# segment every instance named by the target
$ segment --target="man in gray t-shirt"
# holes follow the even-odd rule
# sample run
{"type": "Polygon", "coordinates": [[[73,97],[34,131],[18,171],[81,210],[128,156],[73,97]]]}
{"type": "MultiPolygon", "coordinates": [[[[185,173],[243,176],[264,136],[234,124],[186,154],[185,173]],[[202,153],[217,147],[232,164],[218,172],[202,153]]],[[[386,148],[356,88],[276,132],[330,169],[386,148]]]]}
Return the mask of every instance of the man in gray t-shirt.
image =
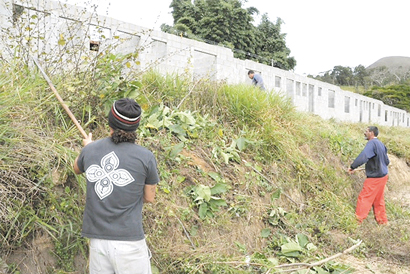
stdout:
{"type": "Polygon", "coordinates": [[[144,202],[153,202],[155,198],[156,186],[159,181],[156,159],[152,152],[145,148],[135,144],[136,135],[135,131],[139,125],[141,112],[140,106],[132,99],[125,98],[114,102],[108,117],[111,137],[93,142],[91,134],[84,141],[84,147],[74,163],[74,170],[77,175],[85,172],[87,182],[86,203],[83,220],[82,235],[90,239],[90,273],[112,273],[120,274],[137,273],[146,274],[151,273],[149,251],[146,245],[142,222],[142,208],[144,202]]]}

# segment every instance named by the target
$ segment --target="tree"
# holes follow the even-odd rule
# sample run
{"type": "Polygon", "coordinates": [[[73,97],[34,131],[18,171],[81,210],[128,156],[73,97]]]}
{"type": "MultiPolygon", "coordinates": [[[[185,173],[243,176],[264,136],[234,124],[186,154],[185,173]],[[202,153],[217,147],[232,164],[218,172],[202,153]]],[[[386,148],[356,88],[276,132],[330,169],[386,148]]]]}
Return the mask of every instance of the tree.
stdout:
{"type": "Polygon", "coordinates": [[[278,17],[275,24],[270,21],[266,13],[262,15],[261,21],[257,28],[257,35],[258,43],[257,54],[263,57],[267,60],[272,60],[275,66],[285,69],[291,69],[295,67],[296,61],[293,57],[289,57],[290,51],[287,47],[285,42],[286,34],[281,33],[281,25],[283,21],[278,17]]]}
{"type": "Polygon", "coordinates": [[[335,66],[331,74],[334,80],[334,83],[338,85],[344,85],[346,86],[351,85],[353,78],[353,73],[351,67],[335,66]]]}
{"type": "Polygon", "coordinates": [[[162,25],[161,28],[164,32],[167,32],[177,34],[183,34],[184,36],[188,36],[188,33],[195,33],[197,26],[197,21],[198,9],[192,4],[191,0],[173,0],[170,5],[173,10],[174,26],[172,27],[165,24],[162,25]]]}
{"type": "Polygon", "coordinates": [[[373,69],[370,70],[370,76],[371,80],[377,84],[379,86],[383,86],[391,82],[392,76],[389,70],[386,66],[380,66],[382,67],[377,67],[373,69]]]}
{"type": "Polygon", "coordinates": [[[356,87],[360,85],[364,86],[365,88],[367,87],[367,83],[366,79],[369,75],[368,71],[366,69],[363,65],[359,65],[355,67],[353,72],[354,76],[354,80],[355,84],[356,87]]]}
{"type": "Polygon", "coordinates": [[[385,104],[405,110],[409,112],[410,110],[410,85],[390,85],[392,86],[382,87],[375,86],[370,90],[363,94],[369,97],[383,101],[385,104]]]}
{"type": "Polygon", "coordinates": [[[219,44],[232,48],[234,52],[235,57],[245,59],[252,59],[269,65],[273,64],[284,69],[293,69],[296,65],[296,61],[293,57],[289,57],[290,51],[286,46],[285,39],[286,35],[280,33],[282,21],[279,18],[275,24],[269,21],[267,15],[263,16],[260,24],[257,28],[252,24],[254,20],[253,15],[258,14],[258,10],[253,7],[245,9],[242,6],[243,1],[239,0],[173,0],[170,5],[173,10],[174,26],[162,25],[161,29],[166,32],[184,36],[189,38],[200,39],[208,43],[219,44]]]}

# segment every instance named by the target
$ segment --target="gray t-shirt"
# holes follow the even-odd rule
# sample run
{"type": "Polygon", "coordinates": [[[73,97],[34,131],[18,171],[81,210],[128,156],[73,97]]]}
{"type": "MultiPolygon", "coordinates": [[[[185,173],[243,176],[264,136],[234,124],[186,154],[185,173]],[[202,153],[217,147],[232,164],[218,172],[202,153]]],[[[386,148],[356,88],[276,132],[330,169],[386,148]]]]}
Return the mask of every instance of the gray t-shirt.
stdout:
{"type": "Polygon", "coordinates": [[[92,238],[112,240],[137,241],[145,238],[142,223],[143,190],[146,184],[153,185],[159,182],[156,159],[152,152],[145,148],[133,143],[124,143],[116,144],[111,141],[111,138],[106,138],[88,144],[81,152],[77,162],[78,168],[86,174],[87,182],[86,203],[83,220],[82,235],[88,238],[92,238]]]}

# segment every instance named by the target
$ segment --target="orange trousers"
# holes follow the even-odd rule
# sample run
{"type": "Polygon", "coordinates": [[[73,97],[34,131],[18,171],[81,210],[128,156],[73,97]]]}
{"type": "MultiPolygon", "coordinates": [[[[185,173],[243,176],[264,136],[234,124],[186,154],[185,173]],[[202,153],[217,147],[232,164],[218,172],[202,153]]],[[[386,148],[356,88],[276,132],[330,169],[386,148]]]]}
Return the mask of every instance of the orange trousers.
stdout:
{"type": "Polygon", "coordinates": [[[367,178],[364,182],[363,187],[358,197],[356,209],[356,216],[360,224],[367,217],[372,207],[373,207],[374,213],[375,218],[378,224],[387,224],[388,222],[385,207],[384,194],[384,190],[388,179],[388,175],[381,178],[367,178]]]}

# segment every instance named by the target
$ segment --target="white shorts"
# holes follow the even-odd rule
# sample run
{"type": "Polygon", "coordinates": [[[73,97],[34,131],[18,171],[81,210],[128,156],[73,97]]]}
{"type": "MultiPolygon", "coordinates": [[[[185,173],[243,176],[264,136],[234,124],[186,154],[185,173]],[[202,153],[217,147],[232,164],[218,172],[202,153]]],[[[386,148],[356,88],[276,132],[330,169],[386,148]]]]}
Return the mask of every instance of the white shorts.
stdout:
{"type": "Polygon", "coordinates": [[[152,274],[150,262],[151,254],[146,244],[145,239],[138,241],[120,241],[96,239],[90,239],[90,249],[89,268],[90,274],[152,274]]]}

